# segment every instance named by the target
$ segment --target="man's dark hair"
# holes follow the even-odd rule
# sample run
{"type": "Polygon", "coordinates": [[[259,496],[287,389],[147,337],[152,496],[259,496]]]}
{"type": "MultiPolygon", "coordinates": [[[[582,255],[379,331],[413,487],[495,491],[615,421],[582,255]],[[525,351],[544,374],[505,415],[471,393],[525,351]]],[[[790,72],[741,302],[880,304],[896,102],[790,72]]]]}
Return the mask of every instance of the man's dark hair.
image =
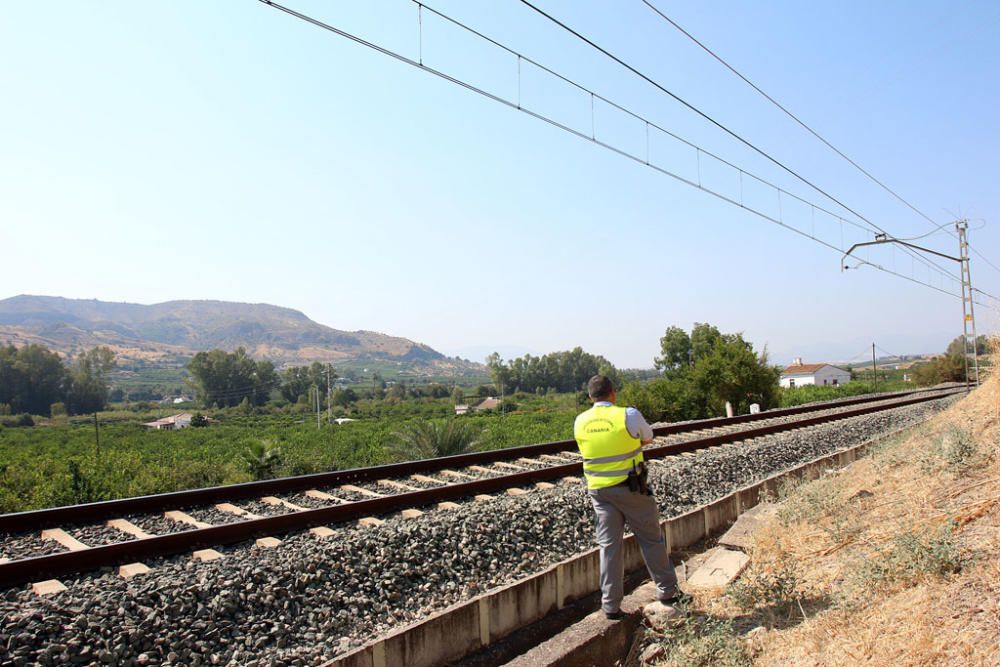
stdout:
{"type": "Polygon", "coordinates": [[[588,394],[591,399],[597,401],[608,398],[614,389],[614,387],[610,379],[603,375],[595,375],[588,381],[588,394]]]}

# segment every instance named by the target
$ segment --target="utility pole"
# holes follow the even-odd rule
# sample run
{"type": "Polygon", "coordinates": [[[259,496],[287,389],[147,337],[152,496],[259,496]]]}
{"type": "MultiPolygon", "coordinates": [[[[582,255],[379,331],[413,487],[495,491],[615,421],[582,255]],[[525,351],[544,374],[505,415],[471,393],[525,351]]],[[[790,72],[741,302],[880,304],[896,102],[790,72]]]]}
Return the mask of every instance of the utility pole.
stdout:
{"type": "Polygon", "coordinates": [[[971,353],[976,387],[980,385],[978,366],[978,354],[976,329],[974,317],[973,294],[969,264],[968,240],[967,238],[968,220],[960,220],[955,223],[959,236],[959,242],[962,286],[963,324],[963,334],[966,381],[967,390],[970,386],[969,361],[971,343],[971,353]],[[972,330],[970,342],[970,324],[972,330]]]}
{"type": "Polygon", "coordinates": [[[317,429],[320,429],[320,407],[319,390],[318,385],[314,385],[310,387],[310,398],[312,403],[312,407],[315,411],[316,415],[316,421],[317,429]]]}
{"type": "Polygon", "coordinates": [[[95,454],[97,459],[100,459],[100,450],[99,431],[99,427],[98,416],[96,412],[94,414],[95,438],[95,454]]]}
{"type": "Polygon", "coordinates": [[[954,222],[958,233],[960,252],[958,258],[927,248],[921,247],[900,239],[890,238],[884,233],[877,234],[874,241],[855,243],[845,252],[841,259],[841,270],[850,269],[845,260],[858,248],[889,243],[893,243],[959,263],[961,268],[963,319],[963,332],[966,384],[967,391],[971,388],[971,380],[969,370],[969,358],[971,354],[976,387],[979,385],[977,338],[974,316],[973,297],[974,288],[971,283],[967,235],[968,221],[963,219],[954,222]],[[971,353],[970,350],[970,326],[972,330],[971,337],[971,353]]]}
{"type": "Polygon", "coordinates": [[[332,420],[332,414],[331,391],[331,365],[327,363],[327,388],[328,410],[328,424],[330,424],[332,420]]]}
{"type": "Polygon", "coordinates": [[[876,352],[876,346],[874,342],[872,344],[872,359],[873,367],[874,389],[874,393],[877,393],[877,375],[876,352]]]}

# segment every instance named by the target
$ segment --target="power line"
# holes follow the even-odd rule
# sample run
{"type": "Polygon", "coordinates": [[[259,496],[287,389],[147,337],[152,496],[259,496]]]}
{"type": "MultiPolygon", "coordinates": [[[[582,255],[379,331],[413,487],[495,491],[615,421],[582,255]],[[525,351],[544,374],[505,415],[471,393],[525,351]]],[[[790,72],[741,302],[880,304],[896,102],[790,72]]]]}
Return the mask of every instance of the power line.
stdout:
{"type": "Polygon", "coordinates": [[[845,154],[789,110],[751,81],[722,58],[669,17],[648,0],[641,0],[645,5],[691,40],[734,74],[741,79],[825,145],[893,196],[935,226],[936,222],[905,199],[845,154]]]}
{"type": "MultiPolygon", "coordinates": [[[[914,240],[924,238],[941,230],[952,223],[938,224],[935,220],[908,201],[883,182],[868,171],[830,142],[788,109],[737,70],[729,63],[668,16],[649,0],[641,0],[641,2],[684,35],[789,117],[838,155],[849,163],[899,201],[933,225],[934,229],[923,235],[903,240],[914,240]]],[[[1000,267],[995,264],[974,248],[969,248],[992,268],[1000,273],[1000,267]]],[[[944,230],[954,238],[958,238],[956,234],[949,230],[944,230]]]]}
{"type": "Polygon", "coordinates": [[[892,352],[886,350],[880,346],[876,344],[876,348],[884,354],[890,357],[894,357],[899,360],[903,362],[903,355],[899,355],[892,352]]]}
{"type": "MultiPolygon", "coordinates": [[[[533,4],[528,0],[518,0],[526,6],[634,74],[681,104],[782,169],[866,223],[878,232],[889,233],[866,217],[754,144],[647,75],[587,37],[533,4]]],[[[940,271],[959,281],[961,280],[933,261],[920,257],[921,262],[933,264],[940,271]]],[[[911,255],[913,251],[903,250],[911,255]]]]}
{"type": "Polygon", "coordinates": [[[970,245],[970,250],[978,256],[992,268],[1000,273],[1000,266],[998,266],[991,261],[976,249],[970,245]]]}
{"type": "MultiPolygon", "coordinates": [[[[780,218],[756,209],[745,203],[651,162],[648,153],[645,159],[597,138],[596,134],[585,133],[551,117],[528,108],[519,100],[508,99],[407,56],[369,41],[354,34],[270,0],[258,0],[264,4],[365,47],[430,74],[558,128],[572,135],[604,148],[758,216],[840,254],[844,249],[793,226],[780,218]]],[[[593,99],[598,99],[644,123],[647,130],[654,128],[695,149],[700,154],[710,156],[738,172],[742,181],[744,175],[774,189],[779,196],[784,195],[830,215],[839,221],[869,231],[853,221],[840,217],[818,205],[785,190],[737,166],[616,103],[542,65],[454,19],[425,5],[418,6],[463,29],[488,41],[518,58],[518,63],[529,63],[583,91],[593,99]]],[[[927,282],[921,281],[870,261],[862,260],[860,263],[956,298],[961,296],[927,282]]]]}

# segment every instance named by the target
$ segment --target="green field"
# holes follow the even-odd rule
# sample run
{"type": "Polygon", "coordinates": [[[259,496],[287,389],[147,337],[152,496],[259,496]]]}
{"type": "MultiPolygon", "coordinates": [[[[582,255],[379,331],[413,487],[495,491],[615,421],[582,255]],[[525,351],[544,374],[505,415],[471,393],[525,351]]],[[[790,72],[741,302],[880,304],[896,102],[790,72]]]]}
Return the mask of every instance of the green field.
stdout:
{"type": "MultiPolygon", "coordinates": [[[[204,428],[188,428],[178,431],[148,431],[136,421],[102,424],[98,449],[93,422],[41,425],[30,428],[0,428],[0,509],[1,513],[247,481],[252,478],[241,456],[255,443],[268,440],[280,448],[282,462],[276,472],[281,476],[388,463],[385,446],[409,419],[388,417],[363,418],[351,423],[316,426],[312,415],[251,416],[219,415],[220,423],[204,428]]],[[[461,418],[482,428],[481,447],[492,449],[571,438],[575,409],[543,412],[472,415],[461,418]]]]}
{"type": "MultiPolygon", "coordinates": [[[[452,399],[422,397],[404,399],[359,399],[348,408],[333,407],[333,416],[347,415],[358,420],[344,424],[326,423],[327,411],[320,412],[320,428],[309,405],[278,402],[259,408],[231,408],[207,412],[217,421],[209,427],[157,432],[143,427],[140,423],[182,411],[182,407],[132,403],[127,411],[122,404],[99,415],[99,444],[92,416],[35,418],[36,427],[0,426],[0,509],[1,513],[249,481],[254,477],[243,455],[265,442],[280,451],[280,461],[273,473],[285,476],[390,463],[388,447],[397,438],[395,434],[416,422],[452,418],[454,410],[452,399]]],[[[508,414],[478,413],[456,418],[477,428],[479,448],[496,449],[571,438],[573,419],[583,408],[580,394],[534,394],[517,392],[507,398],[508,414]]],[[[872,392],[872,386],[861,381],[837,387],[804,387],[780,390],[778,397],[781,407],[872,392]]],[[[879,383],[880,391],[910,388],[902,383],[879,383]]],[[[476,404],[481,398],[467,395],[466,402],[476,404]]],[[[195,408],[183,407],[183,411],[196,412],[195,408]]]]}

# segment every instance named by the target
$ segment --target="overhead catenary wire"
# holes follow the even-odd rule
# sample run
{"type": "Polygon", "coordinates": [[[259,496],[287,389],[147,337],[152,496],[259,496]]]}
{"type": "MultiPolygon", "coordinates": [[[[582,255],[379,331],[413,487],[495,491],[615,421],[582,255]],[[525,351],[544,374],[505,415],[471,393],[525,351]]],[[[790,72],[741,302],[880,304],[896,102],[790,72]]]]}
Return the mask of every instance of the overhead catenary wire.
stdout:
{"type": "MultiPolygon", "coordinates": [[[[649,0],[639,0],[664,20],[675,28],[784,113],[834,152],[891,195],[934,226],[929,233],[903,240],[914,240],[924,238],[941,230],[952,223],[939,224],[927,214],[919,209],[843,152],[787,108],[780,103],[688,31],[672,19],[649,0]]],[[[992,268],[1000,273],[1000,268],[970,244],[970,250],[992,268]]],[[[943,230],[956,239],[956,234],[949,230],[943,230]]]]}
{"type": "MultiPolygon", "coordinates": [[[[681,104],[783,170],[867,224],[875,231],[888,234],[886,230],[876,224],[837,197],[833,195],[736,132],[624,60],[552,15],[544,11],[528,0],[518,0],[524,5],[583,42],[681,104]]],[[[931,264],[954,280],[960,283],[960,278],[952,274],[932,260],[919,256],[922,262],[931,264]]],[[[912,255],[913,251],[905,248],[904,252],[912,255]]]]}
{"type": "MultiPolygon", "coordinates": [[[[403,63],[425,72],[560,129],[576,137],[593,143],[619,155],[749,212],[761,218],[817,243],[838,254],[842,254],[843,248],[788,224],[777,218],[683,176],[606,142],[588,132],[583,132],[540,112],[528,108],[519,100],[511,100],[396,51],[372,42],[355,34],[271,0],[258,0],[263,4],[403,63]]],[[[710,155],[724,164],[778,191],[820,211],[827,212],[842,223],[866,229],[850,219],[831,213],[821,206],[781,188],[665,129],[644,117],[568,78],[460,22],[426,5],[415,3],[430,12],[518,57],[520,62],[530,63],[623,112],[661,131],[706,155],[710,155]]],[[[871,261],[862,260],[860,263],[911,282],[924,286],[957,299],[962,296],[935,285],[903,274],[871,261]]]]}
{"type": "Polygon", "coordinates": [[[904,356],[914,356],[912,355],[899,355],[889,351],[885,349],[877,344],[875,344],[876,349],[889,357],[893,357],[900,360],[904,360],[904,356]]]}

